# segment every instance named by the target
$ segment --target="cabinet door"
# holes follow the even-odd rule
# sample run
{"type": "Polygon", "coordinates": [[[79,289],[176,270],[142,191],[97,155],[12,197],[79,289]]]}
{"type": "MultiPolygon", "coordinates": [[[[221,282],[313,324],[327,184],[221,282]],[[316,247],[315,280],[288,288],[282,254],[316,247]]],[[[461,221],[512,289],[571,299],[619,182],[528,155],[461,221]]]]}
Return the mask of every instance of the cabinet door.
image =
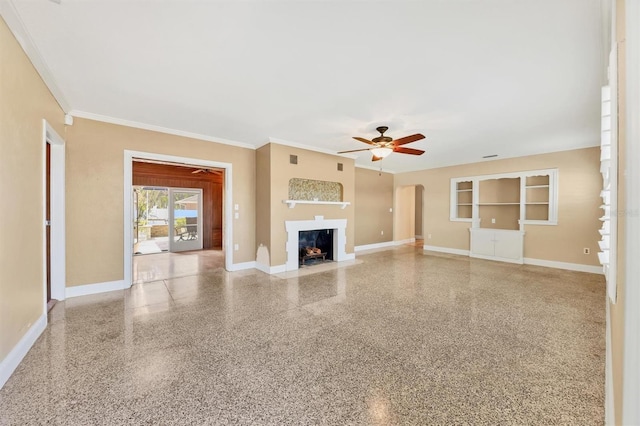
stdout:
{"type": "Polygon", "coordinates": [[[508,259],[519,260],[522,258],[523,242],[522,234],[518,232],[496,232],[494,240],[495,242],[495,256],[498,257],[508,259]]]}
{"type": "Polygon", "coordinates": [[[490,256],[494,256],[494,235],[493,231],[477,230],[471,230],[471,253],[477,255],[490,256]]]}

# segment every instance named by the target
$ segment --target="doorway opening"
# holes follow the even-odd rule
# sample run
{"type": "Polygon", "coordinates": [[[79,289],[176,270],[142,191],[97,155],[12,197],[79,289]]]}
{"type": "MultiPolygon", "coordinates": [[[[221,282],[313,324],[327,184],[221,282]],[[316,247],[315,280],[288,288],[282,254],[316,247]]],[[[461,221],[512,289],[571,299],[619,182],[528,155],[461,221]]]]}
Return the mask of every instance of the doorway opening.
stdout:
{"type": "Polygon", "coordinates": [[[146,153],[135,153],[130,160],[131,182],[125,184],[128,188],[128,197],[124,206],[130,213],[130,237],[125,252],[129,260],[129,276],[125,270],[125,282],[140,283],[155,279],[162,279],[185,275],[186,271],[203,264],[227,267],[231,260],[227,242],[230,232],[228,201],[230,194],[230,165],[199,160],[193,160],[146,153]]]}

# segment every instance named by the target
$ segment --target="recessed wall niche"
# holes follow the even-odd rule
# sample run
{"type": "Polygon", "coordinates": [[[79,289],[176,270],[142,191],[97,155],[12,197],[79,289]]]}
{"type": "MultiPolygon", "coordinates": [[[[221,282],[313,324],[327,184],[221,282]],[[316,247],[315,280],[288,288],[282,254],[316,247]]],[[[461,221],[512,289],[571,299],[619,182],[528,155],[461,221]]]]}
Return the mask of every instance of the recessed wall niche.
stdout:
{"type": "Polygon", "coordinates": [[[326,201],[339,202],[343,201],[343,189],[342,184],[335,182],[296,178],[289,179],[289,192],[288,196],[290,200],[321,201],[326,201]]]}

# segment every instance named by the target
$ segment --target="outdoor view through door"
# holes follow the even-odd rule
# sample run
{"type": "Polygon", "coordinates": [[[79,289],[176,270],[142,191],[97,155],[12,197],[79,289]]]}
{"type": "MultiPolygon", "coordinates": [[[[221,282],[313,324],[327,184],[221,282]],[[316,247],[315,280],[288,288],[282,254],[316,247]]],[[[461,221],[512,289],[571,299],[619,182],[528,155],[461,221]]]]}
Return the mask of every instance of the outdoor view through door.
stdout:
{"type": "Polygon", "coordinates": [[[202,203],[202,189],[171,188],[138,186],[134,186],[133,191],[134,219],[134,254],[147,254],[165,252],[175,252],[191,250],[198,250],[203,248],[202,203]]]}

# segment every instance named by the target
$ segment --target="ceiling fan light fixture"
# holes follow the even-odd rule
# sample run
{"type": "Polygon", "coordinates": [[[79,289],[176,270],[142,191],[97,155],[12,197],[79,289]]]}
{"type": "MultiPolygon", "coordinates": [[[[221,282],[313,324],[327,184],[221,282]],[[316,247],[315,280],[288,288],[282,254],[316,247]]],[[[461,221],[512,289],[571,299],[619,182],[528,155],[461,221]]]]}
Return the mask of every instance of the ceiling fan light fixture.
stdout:
{"type": "Polygon", "coordinates": [[[386,147],[380,147],[376,148],[370,149],[371,153],[375,156],[380,158],[384,158],[393,152],[393,149],[386,147]]]}

